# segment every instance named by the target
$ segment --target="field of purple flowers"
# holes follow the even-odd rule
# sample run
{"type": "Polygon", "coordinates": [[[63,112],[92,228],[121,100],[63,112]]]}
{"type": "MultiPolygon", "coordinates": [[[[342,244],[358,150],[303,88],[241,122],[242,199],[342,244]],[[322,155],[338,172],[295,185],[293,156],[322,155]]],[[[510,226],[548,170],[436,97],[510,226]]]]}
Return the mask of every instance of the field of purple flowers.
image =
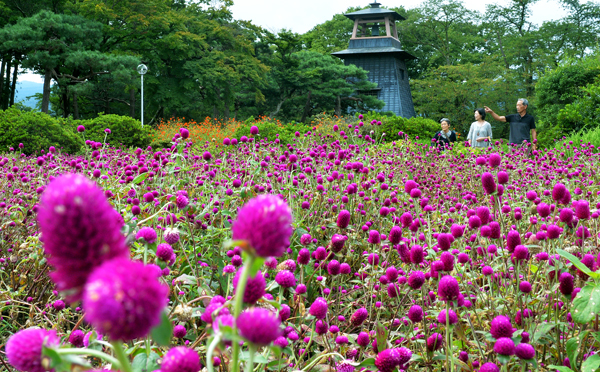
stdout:
{"type": "Polygon", "coordinates": [[[347,133],[298,135],[293,145],[266,142],[253,127],[254,138],[226,139],[218,151],[208,144],[192,143],[185,128],[174,139],[172,148],[123,150],[88,141],[86,155],[72,156],[52,149],[31,158],[11,151],[0,158],[0,240],[0,368],[29,372],[115,369],[123,372],[274,371],[556,371],[594,371],[600,366],[598,316],[600,309],[599,235],[600,181],[596,148],[583,144],[564,144],[562,150],[533,151],[528,155],[521,148],[441,151],[406,139],[383,145],[353,129],[347,133]]]}

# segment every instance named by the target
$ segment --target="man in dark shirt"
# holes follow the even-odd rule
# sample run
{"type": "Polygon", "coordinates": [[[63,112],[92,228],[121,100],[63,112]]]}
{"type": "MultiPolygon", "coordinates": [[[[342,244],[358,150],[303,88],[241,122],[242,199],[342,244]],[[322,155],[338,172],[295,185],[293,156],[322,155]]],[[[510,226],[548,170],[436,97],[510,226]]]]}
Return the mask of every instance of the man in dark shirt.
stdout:
{"type": "Polygon", "coordinates": [[[525,142],[533,142],[533,147],[536,148],[536,144],[535,144],[537,136],[534,117],[526,112],[528,107],[528,100],[523,98],[519,98],[516,105],[517,114],[513,114],[504,116],[500,116],[488,107],[484,106],[486,113],[490,113],[494,119],[503,122],[509,122],[510,128],[509,143],[521,145],[525,142]]]}

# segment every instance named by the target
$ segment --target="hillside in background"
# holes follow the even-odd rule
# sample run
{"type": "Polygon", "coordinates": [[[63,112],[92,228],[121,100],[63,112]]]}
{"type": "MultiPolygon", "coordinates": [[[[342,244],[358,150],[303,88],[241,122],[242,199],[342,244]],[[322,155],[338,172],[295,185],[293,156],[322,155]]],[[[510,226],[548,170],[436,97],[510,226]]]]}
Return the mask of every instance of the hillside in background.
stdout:
{"type": "Polygon", "coordinates": [[[43,93],[43,83],[39,83],[28,81],[17,81],[17,90],[15,94],[15,102],[20,102],[22,101],[24,105],[33,108],[36,106],[36,101],[33,97],[29,99],[26,97],[30,97],[38,93],[43,93]]]}

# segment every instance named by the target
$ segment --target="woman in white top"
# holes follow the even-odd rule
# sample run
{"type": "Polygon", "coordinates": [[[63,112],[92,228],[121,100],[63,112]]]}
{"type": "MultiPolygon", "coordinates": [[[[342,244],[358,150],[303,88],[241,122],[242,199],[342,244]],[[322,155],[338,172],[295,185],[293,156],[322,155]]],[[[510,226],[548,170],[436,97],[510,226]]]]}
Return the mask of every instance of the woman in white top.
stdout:
{"type": "Polygon", "coordinates": [[[467,137],[467,141],[471,147],[475,147],[484,148],[488,147],[491,140],[492,134],[492,129],[490,123],[484,120],[486,115],[486,111],[482,108],[475,109],[474,116],[476,121],[472,123],[467,137]]]}

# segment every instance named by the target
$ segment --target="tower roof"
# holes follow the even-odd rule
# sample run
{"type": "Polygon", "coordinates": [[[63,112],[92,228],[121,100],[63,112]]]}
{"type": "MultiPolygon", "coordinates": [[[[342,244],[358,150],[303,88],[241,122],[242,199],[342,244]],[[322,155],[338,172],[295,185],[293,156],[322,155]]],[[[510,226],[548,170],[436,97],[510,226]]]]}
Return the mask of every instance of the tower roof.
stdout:
{"type": "Polygon", "coordinates": [[[396,20],[405,20],[405,18],[395,11],[378,7],[382,4],[375,2],[370,4],[371,7],[366,9],[350,13],[344,15],[353,20],[358,19],[356,18],[366,19],[383,18],[381,17],[389,16],[396,20]]]}

